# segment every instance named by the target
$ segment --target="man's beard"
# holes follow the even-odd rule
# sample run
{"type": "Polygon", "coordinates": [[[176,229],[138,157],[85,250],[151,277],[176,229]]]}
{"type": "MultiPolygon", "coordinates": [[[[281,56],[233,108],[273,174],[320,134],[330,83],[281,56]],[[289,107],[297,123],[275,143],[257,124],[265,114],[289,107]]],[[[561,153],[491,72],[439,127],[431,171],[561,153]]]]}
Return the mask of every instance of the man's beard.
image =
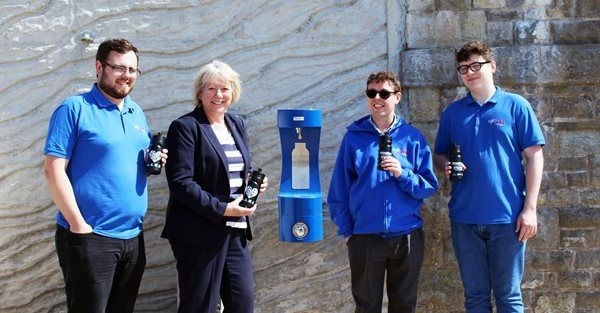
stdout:
{"type": "Polygon", "coordinates": [[[111,97],[117,99],[123,99],[132,91],[133,87],[129,88],[123,86],[119,88],[115,88],[114,86],[109,85],[108,81],[105,79],[101,79],[98,83],[99,88],[111,97]]]}

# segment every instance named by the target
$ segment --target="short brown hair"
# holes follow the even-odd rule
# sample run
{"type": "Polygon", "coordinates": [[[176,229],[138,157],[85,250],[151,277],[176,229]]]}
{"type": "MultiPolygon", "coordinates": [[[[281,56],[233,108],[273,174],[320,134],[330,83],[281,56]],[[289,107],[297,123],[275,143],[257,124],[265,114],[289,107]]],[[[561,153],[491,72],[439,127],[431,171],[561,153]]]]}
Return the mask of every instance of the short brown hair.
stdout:
{"type": "Polygon", "coordinates": [[[483,57],[487,61],[493,61],[494,57],[494,54],[490,47],[485,43],[481,41],[473,41],[468,43],[456,52],[456,59],[457,63],[468,61],[472,55],[479,55],[483,57]]]}
{"type": "Polygon", "coordinates": [[[396,92],[401,91],[401,84],[396,74],[393,73],[388,71],[382,71],[370,74],[367,80],[367,86],[372,83],[379,83],[388,82],[394,86],[394,90],[392,91],[396,92]]]}
{"type": "Polygon", "coordinates": [[[111,51],[115,51],[121,54],[125,54],[132,50],[135,54],[139,64],[139,54],[138,50],[132,43],[125,39],[107,39],[99,45],[98,50],[96,56],[96,60],[102,62],[106,62],[109,55],[111,51]]]}

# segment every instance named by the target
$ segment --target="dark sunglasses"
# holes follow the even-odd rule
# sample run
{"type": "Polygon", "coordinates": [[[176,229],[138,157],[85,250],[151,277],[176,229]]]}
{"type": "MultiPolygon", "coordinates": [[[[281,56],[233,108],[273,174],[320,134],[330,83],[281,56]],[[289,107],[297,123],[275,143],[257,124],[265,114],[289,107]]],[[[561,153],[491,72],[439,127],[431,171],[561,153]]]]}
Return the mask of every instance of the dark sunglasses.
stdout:
{"type": "Polygon", "coordinates": [[[368,89],[364,92],[366,92],[367,97],[372,99],[376,97],[377,94],[379,94],[380,98],[385,100],[386,99],[387,99],[393,94],[397,93],[397,91],[395,92],[391,92],[385,89],[379,90],[368,89]]]}

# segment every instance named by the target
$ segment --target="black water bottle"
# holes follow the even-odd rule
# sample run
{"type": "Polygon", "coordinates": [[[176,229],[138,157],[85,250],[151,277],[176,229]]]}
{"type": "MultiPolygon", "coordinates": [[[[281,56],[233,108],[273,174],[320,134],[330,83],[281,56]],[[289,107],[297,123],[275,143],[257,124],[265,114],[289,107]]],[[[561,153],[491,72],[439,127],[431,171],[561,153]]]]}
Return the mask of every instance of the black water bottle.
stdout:
{"type": "Polygon", "coordinates": [[[384,135],[380,135],[379,140],[378,162],[377,166],[378,170],[384,170],[381,166],[381,162],[387,157],[391,157],[392,155],[391,150],[392,152],[392,141],[391,137],[387,134],[382,134],[384,135]]]}
{"type": "Polygon", "coordinates": [[[157,175],[161,173],[162,165],[161,159],[161,154],[167,138],[160,133],[158,133],[152,137],[147,158],[146,160],[145,167],[146,173],[149,175],[157,175]]]}
{"type": "Polygon", "coordinates": [[[243,198],[241,202],[240,201],[240,206],[248,208],[252,208],[256,203],[257,198],[260,192],[260,188],[263,182],[265,175],[259,167],[258,170],[252,171],[251,176],[245,189],[244,190],[243,198]]]}
{"type": "Polygon", "coordinates": [[[455,143],[453,143],[450,148],[449,155],[449,159],[451,167],[450,180],[453,181],[458,181],[462,180],[463,176],[462,158],[461,153],[461,149],[459,145],[455,143]]]}

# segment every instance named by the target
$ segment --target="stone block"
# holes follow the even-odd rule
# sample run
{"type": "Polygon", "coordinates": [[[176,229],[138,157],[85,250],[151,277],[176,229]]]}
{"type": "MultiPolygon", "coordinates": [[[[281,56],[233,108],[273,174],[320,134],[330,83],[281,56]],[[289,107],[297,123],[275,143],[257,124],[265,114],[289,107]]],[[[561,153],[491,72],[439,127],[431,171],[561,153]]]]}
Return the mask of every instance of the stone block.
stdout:
{"type": "Polygon", "coordinates": [[[523,12],[519,10],[511,9],[505,9],[501,10],[490,10],[486,12],[486,15],[488,22],[512,22],[523,19],[523,12]]]}
{"type": "Polygon", "coordinates": [[[575,17],[580,18],[597,18],[600,14],[600,1],[596,0],[573,0],[575,7],[575,17]]]}
{"type": "Polygon", "coordinates": [[[545,20],[525,20],[523,21],[516,21],[514,25],[514,40],[516,44],[524,45],[529,44],[546,44],[550,42],[549,22],[545,20]]]}
{"type": "MultiPolygon", "coordinates": [[[[546,168],[546,170],[543,175],[541,189],[542,191],[546,192],[557,188],[566,187],[566,180],[565,176],[563,172],[549,172],[550,169],[546,168]]],[[[548,160],[545,158],[546,165],[548,160]]]]}
{"type": "Polygon", "coordinates": [[[440,11],[426,14],[407,13],[406,29],[416,31],[407,31],[407,37],[406,41],[408,49],[423,48],[452,47],[465,42],[477,39],[486,39],[486,19],[484,11],[468,11],[464,12],[446,11],[440,11]]]}
{"type": "Polygon", "coordinates": [[[486,16],[484,11],[471,10],[459,15],[459,23],[461,32],[460,37],[461,42],[465,43],[474,40],[487,40],[486,26],[487,20],[486,16]]]}
{"type": "Polygon", "coordinates": [[[551,290],[557,286],[557,276],[558,276],[555,272],[543,271],[536,271],[526,267],[521,287],[524,290],[540,291],[545,290],[551,290]]]}
{"type": "Polygon", "coordinates": [[[465,11],[470,9],[471,7],[471,0],[436,0],[436,10],[441,11],[465,11]]]}
{"type": "Polygon", "coordinates": [[[597,73],[596,67],[600,62],[600,44],[590,44],[586,45],[552,46],[544,46],[540,47],[540,52],[541,63],[536,64],[538,67],[542,66],[543,70],[535,83],[549,83],[553,82],[574,83],[576,82],[586,84],[600,83],[600,77],[597,73]]]}
{"type": "Polygon", "coordinates": [[[597,287],[593,289],[586,292],[577,292],[576,295],[577,312],[590,313],[597,313],[600,306],[600,292],[597,287]]]}
{"type": "MultiPolygon", "coordinates": [[[[587,171],[576,171],[572,172],[566,173],[566,177],[568,186],[573,187],[584,187],[589,186],[590,179],[589,174],[587,171]]],[[[584,197],[586,194],[586,192],[582,192],[581,195],[582,200],[582,204],[584,204],[584,197]]]]}
{"type": "Polygon", "coordinates": [[[592,250],[577,251],[575,259],[575,268],[581,270],[587,269],[592,270],[600,268],[600,249],[590,249],[592,250]]]}
{"type": "Polygon", "coordinates": [[[544,205],[552,208],[569,207],[580,205],[581,201],[580,193],[576,190],[569,187],[564,188],[549,190],[546,194],[546,201],[544,205]]]}
{"type": "Polygon", "coordinates": [[[600,247],[600,229],[596,228],[592,228],[590,229],[564,229],[560,230],[561,244],[560,248],[570,249],[568,250],[599,249],[600,247]]]}
{"type": "Polygon", "coordinates": [[[600,153],[596,153],[592,155],[591,156],[590,163],[592,168],[600,168],[600,153]]]}
{"type": "Polygon", "coordinates": [[[534,312],[555,313],[575,313],[575,303],[576,297],[575,293],[571,292],[549,292],[538,296],[535,301],[534,312]]]}
{"type": "Polygon", "coordinates": [[[438,89],[420,88],[412,88],[409,93],[410,101],[410,120],[416,122],[438,122],[441,111],[441,107],[438,89]]]}
{"type": "Polygon", "coordinates": [[[507,22],[487,22],[487,31],[488,43],[493,46],[502,46],[509,45],[513,44],[513,23],[509,21],[507,22]]]}
{"type": "Polygon", "coordinates": [[[409,50],[402,55],[402,77],[404,77],[404,85],[408,87],[425,87],[439,85],[446,85],[457,80],[456,72],[454,69],[454,56],[453,51],[446,49],[421,49],[417,50],[409,50]]]}
{"type": "Polygon", "coordinates": [[[585,157],[593,154],[598,153],[598,147],[600,147],[600,138],[597,131],[593,131],[577,131],[561,132],[559,144],[560,146],[559,151],[562,156],[581,157],[585,157]]]}
{"type": "Polygon", "coordinates": [[[592,284],[592,273],[589,271],[562,271],[558,273],[558,283],[561,288],[574,291],[581,290],[586,290],[590,288],[592,284]]]}
{"type": "Polygon", "coordinates": [[[407,13],[406,29],[415,31],[407,31],[407,40],[406,38],[407,47],[411,49],[420,48],[433,48],[438,47],[451,46],[456,42],[460,40],[460,24],[456,12],[445,11],[425,14],[421,14],[407,13]]]}
{"type": "Polygon", "coordinates": [[[435,2],[437,1],[435,0],[406,0],[406,7],[408,12],[431,12],[435,10],[436,6],[435,2]]]}
{"type": "Polygon", "coordinates": [[[591,182],[591,186],[598,187],[600,187],[600,170],[594,170],[592,174],[591,182]]]}
{"type": "Polygon", "coordinates": [[[563,208],[558,210],[560,224],[560,228],[600,228],[600,209],[588,207],[589,208],[563,208]]]}
{"type": "Polygon", "coordinates": [[[592,98],[588,95],[574,94],[566,95],[554,96],[552,100],[550,109],[551,111],[551,116],[554,118],[585,119],[592,119],[596,114],[597,107],[592,98]]]}
{"type": "Polygon", "coordinates": [[[600,42],[600,20],[558,20],[550,22],[550,31],[553,43],[561,45],[578,44],[583,44],[588,43],[592,44],[600,42]]]}
{"type": "Polygon", "coordinates": [[[548,19],[562,19],[567,18],[572,16],[573,6],[573,0],[566,0],[562,1],[554,1],[547,6],[546,10],[548,19]]]}
{"type": "Polygon", "coordinates": [[[538,7],[536,8],[532,8],[528,9],[524,12],[523,19],[524,20],[531,20],[536,21],[547,20],[549,19],[547,15],[548,9],[547,7],[538,7]]]}
{"type": "Polygon", "coordinates": [[[507,0],[507,6],[514,7],[518,7],[524,10],[539,7],[545,7],[549,5],[553,0],[507,0]]]}
{"type": "Polygon", "coordinates": [[[575,253],[571,251],[550,250],[552,251],[526,251],[526,265],[530,270],[537,271],[563,271],[570,270],[572,265],[575,258],[575,253]]]}
{"type": "Polygon", "coordinates": [[[563,172],[570,171],[575,171],[589,168],[589,158],[586,156],[582,156],[578,157],[560,157],[558,160],[558,170],[563,172]]]}
{"type": "Polygon", "coordinates": [[[507,5],[505,0],[473,0],[473,7],[476,9],[480,9],[478,8],[485,9],[498,9],[503,8],[507,5]]]}
{"type": "Polygon", "coordinates": [[[600,208],[600,188],[592,186],[588,188],[584,188],[581,193],[582,206],[583,205],[588,205],[591,207],[595,207],[600,208]]]}
{"type": "Polygon", "coordinates": [[[496,82],[500,85],[511,85],[538,82],[543,69],[540,56],[540,48],[536,46],[511,46],[507,47],[501,47],[493,49],[496,56],[497,70],[495,74],[496,82]]]}

